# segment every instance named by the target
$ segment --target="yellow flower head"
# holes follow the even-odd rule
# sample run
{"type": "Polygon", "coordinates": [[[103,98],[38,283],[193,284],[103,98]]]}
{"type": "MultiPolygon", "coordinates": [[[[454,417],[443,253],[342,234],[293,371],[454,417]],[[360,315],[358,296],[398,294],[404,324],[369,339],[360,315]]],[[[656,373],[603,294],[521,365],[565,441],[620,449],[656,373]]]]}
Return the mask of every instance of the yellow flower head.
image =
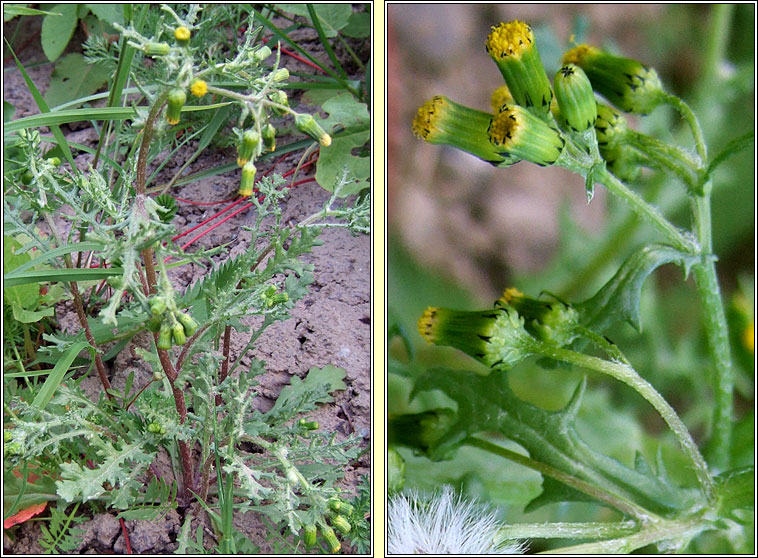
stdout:
{"type": "Polygon", "coordinates": [[[520,298],[524,297],[523,293],[518,290],[518,289],[514,287],[510,287],[505,289],[504,293],[498,301],[498,302],[502,302],[503,305],[507,305],[516,298],[520,298]]]}
{"type": "Polygon", "coordinates": [[[498,114],[493,117],[488,130],[489,139],[497,152],[505,156],[513,156],[530,161],[542,166],[551,165],[558,159],[566,142],[557,130],[521,106],[515,105],[504,105],[498,114]]]}
{"type": "Polygon", "coordinates": [[[175,30],[174,35],[177,41],[187,41],[191,38],[191,33],[189,29],[184,26],[180,26],[175,30]]]}
{"type": "Polygon", "coordinates": [[[471,154],[494,165],[510,164],[516,162],[498,154],[489,141],[487,131],[492,115],[488,113],[460,105],[443,96],[435,96],[419,108],[412,124],[412,130],[416,136],[432,144],[442,144],[451,146],[471,154]]]}
{"type": "Polygon", "coordinates": [[[486,42],[486,50],[498,67],[516,103],[541,115],[548,115],[552,98],[552,90],[540,58],[532,28],[524,22],[515,20],[493,28],[486,42]]]}
{"type": "Polygon", "coordinates": [[[529,356],[531,339],[524,327],[524,321],[517,312],[509,308],[499,308],[481,311],[461,311],[444,308],[429,307],[418,321],[418,331],[429,343],[457,348],[489,367],[495,369],[507,369],[529,356]]]}
{"type": "Polygon", "coordinates": [[[534,34],[531,27],[527,24],[517,20],[506,23],[501,23],[496,27],[492,27],[492,31],[488,37],[486,44],[486,50],[493,58],[498,59],[510,56],[511,57],[519,58],[527,51],[533,48],[534,40],[534,34]]]}
{"type": "Polygon", "coordinates": [[[448,102],[446,98],[438,95],[429,100],[420,107],[412,123],[412,129],[415,136],[423,140],[435,139],[436,123],[448,102]]]}
{"type": "Polygon", "coordinates": [[[198,98],[204,96],[207,92],[207,84],[204,80],[200,79],[196,79],[191,83],[190,87],[190,91],[192,95],[198,98]]]}
{"type": "Polygon", "coordinates": [[[574,64],[581,67],[584,61],[589,57],[595,55],[600,51],[595,47],[586,44],[582,44],[573,48],[565,53],[562,59],[562,64],[574,64]]]}
{"type": "Polygon", "coordinates": [[[502,106],[506,104],[514,104],[514,100],[512,95],[507,85],[502,85],[493,92],[491,96],[490,102],[493,112],[497,113],[502,106]]]}

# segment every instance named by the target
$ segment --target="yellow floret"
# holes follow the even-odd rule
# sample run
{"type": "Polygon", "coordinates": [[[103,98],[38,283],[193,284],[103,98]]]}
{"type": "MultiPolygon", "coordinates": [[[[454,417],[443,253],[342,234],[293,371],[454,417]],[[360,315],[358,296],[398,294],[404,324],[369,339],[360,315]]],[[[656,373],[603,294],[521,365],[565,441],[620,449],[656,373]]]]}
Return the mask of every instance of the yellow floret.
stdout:
{"type": "Polygon", "coordinates": [[[193,81],[190,87],[190,91],[193,96],[197,97],[201,97],[207,93],[207,84],[204,80],[198,79],[193,81]]]}
{"type": "Polygon", "coordinates": [[[495,58],[503,58],[509,56],[520,58],[522,54],[532,47],[534,40],[534,35],[531,27],[527,24],[518,20],[502,23],[496,27],[492,27],[492,31],[488,37],[486,44],[486,49],[489,54],[495,58]]]}

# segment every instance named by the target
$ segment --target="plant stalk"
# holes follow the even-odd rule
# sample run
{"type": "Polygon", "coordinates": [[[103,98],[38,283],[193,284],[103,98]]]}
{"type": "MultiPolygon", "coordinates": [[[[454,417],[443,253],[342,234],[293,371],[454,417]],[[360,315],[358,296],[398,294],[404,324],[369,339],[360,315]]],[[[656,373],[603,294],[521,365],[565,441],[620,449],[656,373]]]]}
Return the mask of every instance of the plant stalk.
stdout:
{"type": "Polygon", "coordinates": [[[548,465],[472,435],[466,439],[464,443],[505,458],[541,473],[609,505],[625,514],[646,522],[656,517],[653,513],[631,502],[599,488],[583,480],[548,465]]]}
{"type": "MultiPolygon", "coordinates": [[[[94,349],[94,356],[96,369],[108,399],[114,398],[109,392],[111,385],[107,377],[104,364],[96,342],[90,328],[84,309],[82,298],[76,281],[71,281],[70,286],[73,297],[74,305],[78,319],[85,333],[85,337],[87,341],[94,349]]],[[[60,237],[52,217],[48,212],[44,212],[43,217],[55,238],[58,246],[62,245],[60,237]]],[[[73,269],[73,264],[70,254],[64,254],[64,260],[65,264],[68,269],[73,269]]]]}
{"type": "MultiPolygon", "coordinates": [[[[145,220],[148,214],[144,208],[146,192],[146,173],[148,154],[154,131],[154,123],[168,96],[168,92],[164,91],[156,99],[149,113],[142,131],[143,135],[137,163],[136,198],[135,203],[142,209],[145,220]]],[[[187,415],[186,404],[183,391],[177,388],[175,384],[178,374],[171,361],[168,351],[157,348],[158,357],[171,386],[175,401],[175,406],[179,415],[181,424],[185,423],[187,415]]],[[[189,491],[195,489],[191,453],[188,443],[182,440],[177,440],[182,464],[183,481],[181,491],[181,498],[186,501],[189,497],[189,491]]],[[[142,257],[149,290],[146,295],[154,294],[157,281],[153,251],[150,247],[142,250],[142,257]]],[[[152,334],[157,347],[158,333],[152,334]]]]}
{"type": "Polygon", "coordinates": [[[692,462],[701,490],[709,502],[713,501],[714,494],[713,481],[707,466],[697,446],[686,427],[674,410],[649,382],[643,379],[634,369],[629,366],[557,347],[544,343],[535,343],[534,351],[538,354],[564,362],[576,365],[608,375],[630,386],[651,404],[658,412],[677,438],[682,449],[692,462]]]}
{"type": "Polygon", "coordinates": [[[505,525],[499,528],[495,540],[496,545],[508,540],[541,538],[546,539],[559,539],[563,538],[576,539],[596,539],[625,536],[640,531],[640,524],[634,521],[623,521],[619,522],[574,522],[528,523],[505,525]]]}
{"type": "Polygon", "coordinates": [[[704,184],[703,195],[694,197],[692,204],[694,227],[702,248],[702,261],[693,267],[693,274],[704,312],[704,325],[713,371],[715,401],[712,422],[712,435],[708,447],[709,460],[716,470],[722,471],[728,468],[733,424],[733,402],[734,376],[728,334],[728,327],[714,260],[711,256],[712,248],[712,239],[710,197],[712,183],[709,181],[704,184]]]}
{"type": "Polygon", "coordinates": [[[671,223],[654,207],[649,204],[637,194],[631,190],[606,169],[602,169],[597,175],[598,180],[610,191],[625,201],[630,208],[640,217],[646,220],[662,233],[675,247],[684,252],[695,253],[697,249],[693,242],[689,239],[676,227],[671,223]]]}
{"type": "Polygon", "coordinates": [[[608,540],[582,544],[545,551],[540,554],[572,554],[595,555],[630,553],[635,550],[651,544],[675,541],[675,549],[681,548],[694,537],[701,532],[710,528],[709,524],[700,518],[690,518],[684,520],[660,521],[650,525],[631,535],[608,540]]]}

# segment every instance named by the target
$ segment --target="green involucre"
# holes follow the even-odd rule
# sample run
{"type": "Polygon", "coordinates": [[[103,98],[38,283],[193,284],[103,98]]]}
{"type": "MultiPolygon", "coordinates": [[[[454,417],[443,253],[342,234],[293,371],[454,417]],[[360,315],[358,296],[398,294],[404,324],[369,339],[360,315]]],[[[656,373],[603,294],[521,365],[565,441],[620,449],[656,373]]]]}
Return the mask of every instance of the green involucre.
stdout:
{"type": "Polygon", "coordinates": [[[655,70],[635,60],[613,55],[588,45],[579,45],[564,54],[563,64],[572,63],[582,68],[589,79],[593,88],[621,110],[632,113],[647,114],[664,101],[665,94],[658,76],[655,70]]]}
{"type": "Polygon", "coordinates": [[[488,136],[496,151],[503,156],[527,160],[542,166],[552,165],[559,157],[565,145],[565,141],[559,131],[524,108],[517,105],[504,105],[498,114],[493,117],[488,130],[488,136]]]}
{"type": "Polygon", "coordinates": [[[491,114],[458,104],[439,94],[428,101],[418,109],[412,124],[413,131],[416,136],[430,143],[448,145],[468,153],[494,165],[499,165],[518,161],[514,157],[511,162],[506,156],[499,154],[489,140],[487,132],[492,118],[491,114]]]}
{"type": "Polygon", "coordinates": [[[574,131],[581,132],[586,130],[594,125],[598,114],[594,93],[589,80],[581,68],[573,64],[566,64],[558,71],[554,79],[554,89],[561,116],[574,131]]]}
{"type": "Polygon", "coordinates": [[[497,65],[516,103],[541,115],[547,115],[550,109],[552,94],[549,81],[538,52],[532,27],[523,22],[515,20],[493,28],[486,42],[486,50],[497,65]]]}

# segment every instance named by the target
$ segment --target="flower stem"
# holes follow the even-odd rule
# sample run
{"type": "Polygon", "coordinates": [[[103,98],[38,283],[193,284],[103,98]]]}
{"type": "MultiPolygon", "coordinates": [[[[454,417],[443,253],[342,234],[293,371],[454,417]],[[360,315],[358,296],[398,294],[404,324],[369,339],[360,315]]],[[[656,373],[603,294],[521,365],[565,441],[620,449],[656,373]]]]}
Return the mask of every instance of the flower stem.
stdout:
{"type": "Polygon", "coordinates": [[[728,334],[728,328],[714,260],[710,256],[712,249],[712,239],[710,197],[712,183],[709,181],[704,184],[703,195],[694,197],[692,203],[693,218],[695,231],[702,248],[702,261],[693,267],[693,274],[704,312],[704,326],[713,369],[715,402],[712,423],[712,437],[708,445],[709,460],[716,469],[723,470],[728,467],[732,433],[734,376],[728,334]]]}
{"type": "Polygon", "coordinates": [[[683,150],[665,143],[659,140],[633,130],[629,130],[627,136],[629,144],[643,153],[658,167],[672,172],[692,191],[698,183],[697,173],[699,162],[694,161],[683,150]]]}
{"type": "MultiPolygon", "coordinates": [[[[168,92],[164,91],[155,100],[146,120],[139,152],[137,165],[136,190],[137,195],[135,202],[144,212],[144,219],[149,219],[144,207],[146,192],[146,173],[148,154],[154,130],[155,121],[168,96],[168,92]]],[[[157,349],[159,359],[171,386],[175,401],[175,405],[182,424],[186,421],[187,413],[184,392],[176,387],[175,382],[178,376],[178,372],[171,361],[168,351],[157,349]]],[[[182,463],[183,475],[183,481],[181,489],[181,498],[186,501],[189,496],[189,491],[194,488],[193,464],[189,444],[183,440],[177,440],[182,463]]],[[[146,295],[154,293],[157,280],[155,269],[153,250],[148,247],[141,252],[147,280],[148,291],[146,295]]],[[[153,334],[157,346],[158,334],[153,334]]]]}
{"type": "Polygon", "coordinates": [[[631,366],[606,360],[550,345],[545,343],[535,343],[534,350],[538,354],[564,362],[576,365],[608,375],[632,387],[656,409],[666,423],[676,436],[683,451],[691,460],[702,491],[710,502],[713,497],[713,482],[706,464],[698,448],[686,427],[674,410],[649,382],[645,381],[631,366]]]}
{"type": "Polygon", "coordinates": [[[575,522],[529,523],[506,525],[499,528],[495,539],[496,545],[505,540],[541,538],[545,539],[559,539],[563,538],[574,539],[604,539],[612,537],[619,537],[632,534],[640,531],[640,524],[634,521],[623,521],[619,522],[575,522]]]}
{"type": "Polygon", "coordinates": [[[674,107],[686,121],[690,128],[694,137],[697,151],[703,165],[707,163],[707,150],[702,130],[698,120],[688,105],[680,98],[670,94],[664,94],[664,101],[674,107]]]}
{"type": "Polygon", "coordinates": [[[633,534],[609,540],[587,543],[545,551],[544,554],[581,554],[585,555],[630,553],[635,550],[648,545],[664,541],[675,541],[683,545],[701,532],[709,528],[709,524],[701,518],[689,518],[684,520],[662,521],[654,523],[633,534]]]}
{"type": "Polygon", "coordinates": [[[572,475],[541,462],[475,436],[471,436],[466,439],[464,443],[469,445],[505,458],[541,473],[609,505],[625,514],[643,521],[650,521],[655,515],[631,502],[572,475]]]}
{"type": "Polygon", "coordinates": [[[626,186],[606,169],[602,169],[596,174],[597,179],[610,191],[625,201],[630,208],[639,216],[647,221],[664,234],[667,240],[680,250],[684,252],[695,253],[697,249],[693,241],[688,238],[676,227],[671,223],[654,207],[649,204],[642,198],[626,186]]]}

